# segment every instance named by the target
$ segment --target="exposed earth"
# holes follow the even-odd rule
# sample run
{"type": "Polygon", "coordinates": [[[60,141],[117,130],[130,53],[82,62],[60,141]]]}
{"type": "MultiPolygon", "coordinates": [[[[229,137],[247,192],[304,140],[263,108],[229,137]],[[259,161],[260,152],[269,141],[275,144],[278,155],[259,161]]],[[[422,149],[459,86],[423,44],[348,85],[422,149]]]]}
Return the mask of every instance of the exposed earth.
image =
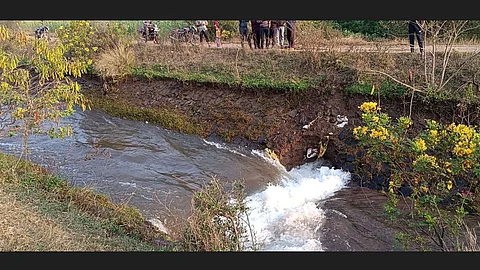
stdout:
{"type": "MultiPolygon", "coordinates": [[[[99,80],[88,79],[83,83],[89,94],[98,95],[115,100],[127,100],[134,106],[145,108],[175,108],[187,115],[194,117],[211,128],[209,138],[223,140],[227,135],[226,130],[234,131],[237,135],[229,138],[230,142],[250,148],[268,148],[274,151],[282,165],[288,170],[309,161],[307,154],[308,148],[318,148],[320,144],[326,145],[326,151],[323,157],[337,167],[344,167],[348,159],[342,151],[350,136],[352,127],[361,122],[359,107],[364,101],[377,101],[375,96],[346,95],[342,89],[351,83],[352,75],[347,72],[332,74],[325,82],[322,91],[313,89],[303,94],[277,93],[266,91],[256,91],[252,89],[236,88],[215,84],[136,78],[131,78],[115,85],[115,90],[105,93],[99,80]]],[[[434,119],[441,122],[450,121],[456,104],[422,104],[414,105],[412,117],[420,129],[426,119],[434,119]]],[[[381,101],[382,110],[394,118],[407,113],[407,102],[386,99],[381,101]]]]}

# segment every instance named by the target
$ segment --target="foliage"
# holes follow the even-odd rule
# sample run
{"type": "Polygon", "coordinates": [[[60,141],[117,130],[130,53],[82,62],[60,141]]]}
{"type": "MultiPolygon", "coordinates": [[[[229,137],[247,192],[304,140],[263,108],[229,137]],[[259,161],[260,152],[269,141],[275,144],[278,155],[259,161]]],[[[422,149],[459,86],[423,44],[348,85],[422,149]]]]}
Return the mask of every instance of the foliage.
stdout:
{"type": "Polygon", "coordinates": [[[111,22],[103,23],[95,22],[91,24],[94,30],[94,36],[91,38],[95,41],[94,43],[98,48],[99,52],[106,51],[110,49],[117,49],[121,46],[132,42],[134,36],[131,31],[130,27],[127,23],[119,21],[115,21],[111,22]]]}
{"type": "Polygon", "coordinates": [[[194,193],[192,200],[192,212],[188,219],[188,224],[184,231],[180,244],[185,251],[240,251],[244,250],[245,237],[248,231],[245,226],[249,224],[241,218],[246,215],[247,209],[244,200],[245,198],[244,187],[242,183],[237,181],[232,184],[231,190],[227,191],[218,179],[214,178],[203,189],[194,193]]]}
{"type": "Polygon", "coordinates": [[[379,92],[380,97],[385,98],[397,98],[405,96],[408,92],[408,89],[404,86],[393,83],[388,79],[381,82],[378,86],[374,86],[375,84],[371,82],[367,81],[362,81],[351,85],[346,88],[346,93],[351,94],[358,94],[367,96],[379,92]]]}
{"type": "MultiPolygon", "coordinates": [[[[394,27],[394,23],[391,22],[393,21],[387,22],[379,20],[337,20],[332,23],[334,27],[343,31],[345,35],[357,34],[361,34],[368,38],[372,39],[377,38],[385,38],[395,36],[399,34],[397,27],[394,27]]],[[[407,32],[406,24],[407,23],[403,22],[404,25],[403,32],[407,32]]]]}
{"type": "Polygon", "coordinates": [[[65,27],[61,26],[57,29],[56,34],[58,38],[65,47],[66,48],[65,57],[70,60],[80,62],[84,64],[91,65],[92,63],[92,55],[98,50],[98,46],[96,46],[96,40],[94,37],[96,31],[90,23],[86,21],[80,20],[70,21],[70,25],[65,27]]]}
{"type": "Polygon", "coordinates": [[[457,241],[448,241],[459,236],[460,228],[464,227],[464,219],[467,214],[475,212],[478,206],[477,198],[479,193],[480,159],[480,134],[475,127],[452,123],[448,125],[444,125],[432,120],[426,120],[426,127],[417,134],[412,134],[413,121],[408,117],[399,117],[394,123],[387,114],[382,113],[376,102],[365,102],[359,108],[362,112],[362,119],[364,124],[354,128],[353,133],[358,142],[358,146],[366,152],[361,162],[374,167],[378,164],[385,164],[390,168],[388,191],[390,201],[385,208],[391,220],[400,215],[398,208],[399,197],[408,197],[410,210],[408,214],[412,222],[409,234],[417,237],[425,232],[443,251],[458,250],[457,241]]]}
{"type": "Polygon", "coordinates": [[[0,130],[3,136],[15,134],[21,132],[24,138],[24,145],[27,151],[28,136],[32,133],[46,133],[53,138],[58,137],[62,138],[72,134],[71,127],[60,125],[60,119],[73,113],[75,105],[80,105],[84,111],[87,107],[87,102],[80,90],[79,84],[71,79],[79,77],[87,71],[87,62],[66,58],[65,56],[72,47],[56,42],[51,43],[42,39],[29,40],[24,32],[12,32],[4,26],[0,26],[0,103],[2,107],[0,113],[0,130]],[[44,121],[48,121],[49,125],[44,125],[44,121]]]}

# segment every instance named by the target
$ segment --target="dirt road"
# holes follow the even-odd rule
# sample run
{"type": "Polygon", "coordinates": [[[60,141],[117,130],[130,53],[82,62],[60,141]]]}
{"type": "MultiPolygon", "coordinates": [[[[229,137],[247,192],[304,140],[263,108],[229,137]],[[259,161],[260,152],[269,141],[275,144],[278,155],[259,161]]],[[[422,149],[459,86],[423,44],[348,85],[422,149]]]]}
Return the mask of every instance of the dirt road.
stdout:
{"type": "MultiPolygon", "coordinates": [[[[321,44],[316,48],[320,51],[329,51],[352,52],[380,52],[403,53],[410,52],[408,41],[403,43],[397,42],[388,42],[384,43],[378,42],[369,42],[353,44],[338,44],[338,42],[333,42],[327,45],[321,44]]],[[[459,52],[474,52],[472,53],[480,52],[480,44],[457,44],[452,46],[453,50],[459,52]]],[[[235,48],[242,49],[240,42],[222,42],[221,48],[217,48],[216,43],[212,41],[208,44],[204,42],[201,46],[208,47],[213,49],[230,48],[235,48]]],[[[446,48],[446,45],[437,45],[435,47],[435,52],[444,52],[446,48]]],[[[430,44],[425,44],[425,52],[432,52],[434,47],[430,44]]],[[[300,51],[304,50],[300,43],[294,51],[300,51]]],[[[419,52],[418,45],[415,45],[415,52],[419,52]]],[[[266,50],[277,50],[281,48],[270,48],[266,50]]],[[[167,41],[162,44],[169,45],[172,43],[167,41]]],[[[244,48],[249,49],[248,45],[246,43],[244,48]]],[[[149,41],[148,44],[157,45],[149,41]]],[[[281,50],[292,50],[285,48],[281,50]]],[[[192,44],[184,44],[190,46],[192,44]]],[[[197,46],[200,44],[194,44],[197,46]]]]}

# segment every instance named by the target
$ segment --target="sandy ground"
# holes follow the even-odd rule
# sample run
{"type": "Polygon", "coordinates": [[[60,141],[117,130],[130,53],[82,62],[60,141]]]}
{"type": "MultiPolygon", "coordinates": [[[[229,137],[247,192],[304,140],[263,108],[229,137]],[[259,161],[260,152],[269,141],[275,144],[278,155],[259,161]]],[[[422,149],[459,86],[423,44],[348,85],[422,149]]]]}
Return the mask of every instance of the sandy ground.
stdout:
{"type": "MultiPolygon", "coordinates": [[[[341,42],[332,42],[332,44],[325,44],[324,40],[317,48],[320,51],[329,51],[352,52],[382,52],[403,53],[410,52],[410,48],[408,43],[403,44],[399,42],[387,42],[383,43],[379,42],[369,42],[354,44],[341,44],[341,42]]],[[[480,44],[457,44],[451,46],[455,52],[480,52],[480,44]]],[[[201,46],[219,49],[224,48],[235,48],[242,49],[240,42],[222,42],[221,47],[218,48],[213,40],[208,43],[204,42],[201,46]]],[[[431,52],[434,50],[437,52],[443,52],[450,47],[444,45],[436,44],[434,49],[433,45],[427,43],[425,46],[425,52],[431,52]]],[[[304,50],[300,44],[293,51],[300,51],[304,50]]],[[[419,53],[419,48],[417,44],[415,44],[415,52],[419,53]]],[[[263,50],[279,50],[280,48],[276,47],[263,50]]],[[[157,45],[150,40],[147,44],[157,45]]],[[[162,44],[170,45],[172,43],[168,41],[162,44]]],[[[245,44],[245,48],[249,50],[248,44],[245,44]]],[[[284,50],[293,50],[286,48],[282,48],[284,50]]],[[[197,46],[200,44],[196,44],[193,46],[197,46]]],[[[144,42],[141,39],[140,42],[144,42]]]]}

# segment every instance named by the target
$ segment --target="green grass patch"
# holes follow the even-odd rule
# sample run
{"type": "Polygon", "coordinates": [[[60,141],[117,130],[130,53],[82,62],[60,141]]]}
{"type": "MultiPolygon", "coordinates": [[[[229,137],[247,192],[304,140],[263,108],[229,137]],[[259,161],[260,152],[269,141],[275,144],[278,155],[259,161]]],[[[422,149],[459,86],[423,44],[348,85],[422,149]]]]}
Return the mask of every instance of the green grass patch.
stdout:
{"type": "MultiPolygon", "coordinates": [[[[408,93],[408,88],[405,87],[389,80],[384,80],[379,84],[375,87],[373,95],[378,95],[379,91],[382,98],[395,98],[402,97],[408,93]]],[[[361,81],[350,86],[345,89],[347,94],[358,94],[368,96],[372,94],[372,90],[373,82],[367,81],[361,81]]]]}
{"type": "Polygon", "coordinates": [[[164,128],[188,134],[196,134],[202,136],[206,136],[209,131],[209,127],[201,124],[194,118],[189,117],[182,114],[177,110],[173,109],[159,108],[161,109],[149,108],[142,108],[123,100],[116,99],[114,100],[103,97],[99,99],[93,96],[89,98],[92,103],[92,107],[100,109],[115,117],[140,121],[144,122],[147,121],[152,124],[158,125],[164,128]]]}
{"type": "Polygon", "coordinates": [[[306,78],[275,76],[276,75],[255,72],[241,73],[238,78],[231,72],[225,71],[225,69],[217,68],[213,68],[206,66],[199,67],[198,71],[174,69],[164,65],[155,64],[149,67],[143,65],[132,69],[132,76],[138,77],[142,77],[150,79],[173,79],[181,81],[188,81],[204,83],[216,83],[225,84],[231,86],[250,88],[263,88],[273,90],[280,93],[285,92],[293,92],[293,93],[305,91],[310,88],[316,88],[321,81],[325,80],[325,77],[311,78],[306,78]]]}

